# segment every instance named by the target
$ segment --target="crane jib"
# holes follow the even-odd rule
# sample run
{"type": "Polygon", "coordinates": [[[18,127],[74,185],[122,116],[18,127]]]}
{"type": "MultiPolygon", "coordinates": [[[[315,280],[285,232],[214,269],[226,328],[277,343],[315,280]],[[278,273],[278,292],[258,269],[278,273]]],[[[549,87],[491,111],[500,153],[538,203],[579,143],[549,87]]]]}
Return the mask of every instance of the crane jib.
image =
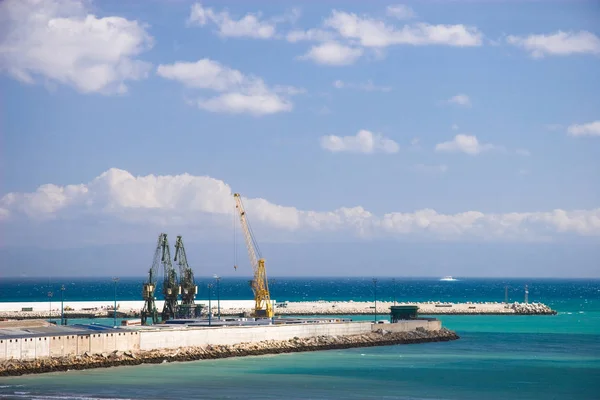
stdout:
{"type": "Polygon", "coordinates": [[[270,293],[268,287],[268,282],[266,272],[265,261],[261,254],[253,232],[247,218],[246,212],[239,194],[235,192],[234,196],[236,209],[238,213],[251,266],[252,266],[254,275],[252,283],[252,288],[255,299],[255,316],[260,317],[273,317],[273,310],[270,299],[270,293]]]}

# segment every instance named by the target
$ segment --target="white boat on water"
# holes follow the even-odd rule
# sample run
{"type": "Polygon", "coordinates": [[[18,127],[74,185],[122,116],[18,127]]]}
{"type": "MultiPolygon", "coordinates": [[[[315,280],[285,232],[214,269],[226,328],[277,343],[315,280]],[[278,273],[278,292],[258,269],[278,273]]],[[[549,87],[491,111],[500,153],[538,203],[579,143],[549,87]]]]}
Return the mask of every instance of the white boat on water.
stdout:
{"type": "Polygon", "coordinates": [[[456,279],[451,276],[446,276],[442,278],[441,277],[440,281],[455,281],[458,279],[456,279]]]}

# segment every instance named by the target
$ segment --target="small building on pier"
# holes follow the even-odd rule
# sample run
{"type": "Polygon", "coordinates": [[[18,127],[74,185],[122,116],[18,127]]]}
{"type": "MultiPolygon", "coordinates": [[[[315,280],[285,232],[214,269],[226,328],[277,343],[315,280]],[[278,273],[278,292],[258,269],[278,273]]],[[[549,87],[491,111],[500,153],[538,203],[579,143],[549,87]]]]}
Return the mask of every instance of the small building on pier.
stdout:
{"type": "Polygon", "coordinates": [[[390,315],[390,322],[393,323],[400,321],[407,320],[418,319],[418,306],[414,305],[399,305],[397,306],[391,306],[390,309],[391,310],[390,315]]]}

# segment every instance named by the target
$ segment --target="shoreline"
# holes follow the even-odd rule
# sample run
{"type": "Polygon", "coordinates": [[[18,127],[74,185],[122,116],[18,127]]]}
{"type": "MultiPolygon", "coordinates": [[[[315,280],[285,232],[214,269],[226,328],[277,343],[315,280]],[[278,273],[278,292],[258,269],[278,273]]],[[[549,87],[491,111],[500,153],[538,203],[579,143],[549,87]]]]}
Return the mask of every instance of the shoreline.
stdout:
{"type": "Polygon", "coordinates": [[[158,364],[166,362],[185,362],[226,358],[327,350],[346,349],[353,348],[450,341],[460,339],[456,333],[445,328],[433,331],[429,331],[421,328],[406,332],[390,332],[383,328],[366,334],[339,336],[317,336],[302,338],[294,338],[287,340],[269,340],[251,343],[246,342],[232,345],[210,345],[172,349],[140,351],[114,351],[110,353],[94,354],[85,353],[77,356],[47,358],[36,360],[7,360],[0,363],[0,376],[16,376],[64,371],[139,365],[144,364],[158,364]]]}

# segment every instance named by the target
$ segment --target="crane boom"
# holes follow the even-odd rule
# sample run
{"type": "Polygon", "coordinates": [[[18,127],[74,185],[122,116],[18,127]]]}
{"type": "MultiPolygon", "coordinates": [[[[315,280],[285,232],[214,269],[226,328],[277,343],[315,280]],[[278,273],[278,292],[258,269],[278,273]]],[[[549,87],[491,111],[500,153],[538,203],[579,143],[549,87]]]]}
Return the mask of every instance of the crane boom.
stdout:
{"type": "Polygon", "coordinates": [[[265,264],[265,259],[261,256],[260,251],[247,219],[246,213],[239,193],[235,193],[234,196],[237,212],[238,212],[250,261],[254,275],[251,284],[254,295],[255,303],[254,317],[265,317],[269,318],[273,317],[273,309],[271,303],[265,264]]]}
{"type": "Polygon", "coordinates": [[[194,306],[195,302],[195,296],[197,293],[197,287],[195,283],[194,273],[190,266],[189,266],[185,249],[182,238],[182,236],[177,236],[175,247],[175,254],[174,261],[178,263],[179,267],[179,275],[182,292],[181,291],[182,299],[182,305],[189,306],[194,306]]]}
{"type": "Polygon", "coordinates": [[[158,323],[158,314],[155,303],[155,292],[157,279],[158,269],[161,263],[162,251],[163,244],[166,234],[162,233],[159,236],[153,259],[153,263],[148,272],[148,280],[144,284],[142,294],[144,301],[144,306],[141,313],[141,321],[144,326],[149,318],[150,318],[153,324],[158,323]]]}
{"type": "Polygon", "coordinates": [[[162,320],[165,321],[176,317],[177,300],[180,293],[180,288],[176,271],[173,267],[171,260],[169,244],[167,239],[167,235],[163,234],[161,261],[163,265],[163,270],[164,274],[163,281],[163,285],[164,305],[162,313],[162,320]]]}

